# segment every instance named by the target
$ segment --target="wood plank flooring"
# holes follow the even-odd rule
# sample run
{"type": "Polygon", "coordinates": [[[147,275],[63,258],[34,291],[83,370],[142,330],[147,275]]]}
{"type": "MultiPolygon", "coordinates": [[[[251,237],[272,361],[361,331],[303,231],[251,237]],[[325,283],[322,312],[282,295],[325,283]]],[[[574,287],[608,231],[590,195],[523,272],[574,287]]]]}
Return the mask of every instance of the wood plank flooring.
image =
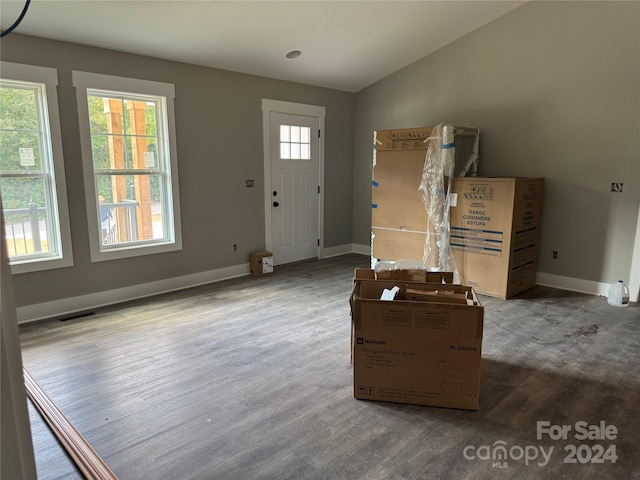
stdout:
{"type": "MultiPolygon", "coordinates": [[[[640,309],[637,304],[625,309],[609,307],[604,298],[539,287],[508,301],[483,296],[485,323],[480,412],[354,400],[352,393],[349,298],[354,267],[367,267],[370,258],[356,254],[278,267],[272,276],[235,279],[102,309],[90,316],[67,321],[51,320],[20,326],[24,365],[120,479],[394,479],[556,479],[640,479],[640,309]],[[536,421],[573,426],[580,421],[613,425],[619,430],[616,440],[577,441],[572,430],[568,440],[536,439],[536,421]],[[616,447],[617,462],[563,464],[568,444],[587,445],[590,453],[596,444],[616,447]],[[503,468],[478,456],[503,441],[510,453],[503,468]],[[519,449],[554,449],[548,463],[541,467],[542,456],[528,462],[518,457],[519,449]]],[[[32,410],[32,425],[38,473],[41,480],[82,478],[32,410]]]]}

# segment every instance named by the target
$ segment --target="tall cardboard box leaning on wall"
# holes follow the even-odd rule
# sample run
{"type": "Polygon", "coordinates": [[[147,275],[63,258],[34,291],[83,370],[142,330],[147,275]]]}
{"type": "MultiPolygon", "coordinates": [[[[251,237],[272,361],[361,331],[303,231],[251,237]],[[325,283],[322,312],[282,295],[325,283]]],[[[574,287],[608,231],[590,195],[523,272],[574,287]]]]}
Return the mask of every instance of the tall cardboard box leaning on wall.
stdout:
{"type": "Polygon", "coordinates": [[[471,287],[447,284],[365,279],[356,278],[350,299],[352,320],[352,357],[354,381],[354,398],[361,399],[478,410],[483,329],[483,309],[471,287]],[[401,288],[395,301],[379,300],[384,289],[392,289],[395,285],[401,288]]]}
{"type": "Polygon", "coordinates": [[[261,276],[273,273],[273,253],[266,251],[260,251],[258,252],[254,252],[250,254],[250,271],[252,276],[261,276]]]}
{"type": "MultiPolygon", "coordinates": [[[[371,254],[373,259],[388,260],[412,259],[421,261],[423,257],[427,230],[434,227],[429,222],[428,215],[419,190],[428,149],[435,127],[419,127],[405,129],[381,130],[374,132],[372,179],[371,254]]],[[[474,127],[451,126],[457,132],[454,136],[455,154],[455,171],[459,174],[472,154],[480,131],[474,127]]]]}
{"type": "Polygon", "coordinates": [[[497,177],[493,178],[471,177],[453,178],[450,215],[450,241],[457,266],[466,284],[473,287],[476,292],[505,299],[536,285],[536,274],[543,200],[544,178],[497,177]]]}
{"type": "Polygon", "coordinates": [[[372,240],[372,257],[377,259],[392,260],[407,258],[422,260],[424,244],[428,220],[427,214],[418,190],[421,181],[428,144],[426,140],[431,136],[432,130],[431,126],[407,129],[385,130],[375,131],[372,188],[372,213],[371,226],[372,240]]]}

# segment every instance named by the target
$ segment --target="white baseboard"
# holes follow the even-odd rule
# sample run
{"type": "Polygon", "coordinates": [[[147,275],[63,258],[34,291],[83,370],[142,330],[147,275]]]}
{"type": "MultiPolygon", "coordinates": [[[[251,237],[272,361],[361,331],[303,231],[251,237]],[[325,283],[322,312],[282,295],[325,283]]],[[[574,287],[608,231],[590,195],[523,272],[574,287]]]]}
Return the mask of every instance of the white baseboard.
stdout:
{"type": "MultiPolygon", "coordinates": [[[[610,284],[550,274],[541,272],[536,272],[536,284],[543,286],[602,296],[607,297],[610,284]]],[[[370,255],[370,247],[366,245],[354,245],[353,252],[365,255],[370,255]]],[[[637,302],[638,298],[637,292],[634,299],[633,291],[630,296],[630,301],[637,302]]]]}
{"type": "MultiPolygon", "coordinates": [[[[550,274],[542,272],[536,272],[536,282],[538,285],[601,296],[607,297],[610,284],[569,277],[550,274]]],[[[632,275],[630,289],[630,302],[636,302],[640,301],[640,295],[635,287],[634,280],[640,284],[640,280],[633,277],[633,271],[634,267],[632,265],[632,275]]],[[[371,248],[369,245],[351,244],[351,252],[370,256],[371,252],[371,248]]],[[[638,235],[637,235],[634,259],[634,265],[640,265],[640,225],[640,213],[639,211],[638,224],[638,235]]]]}
{"type": "Polygon", "coordinates": [[[369,256],[371,255],[371,247],[369,244],[365,245],[359,244],[352,244],[353,248],[353,253],[356,253],[369,256]]]}
{"type": "Polygon", "coordinates": [[[539,285],[555,288],[601,296],[607,296],[610,284],[556,275],[540,272],[536,272],[536,283],[539,285]]]}
{"type": "MultiPolygon", "coordinates": [[[[18,323],[25,323],[45,319],[63,317],[90,311],[97,308],[151,296],[251,274],[249,263],[173,278],[85,295],[35,304],[17,308],[18,323]]],[[[369,247],[351,244],[346,244],[341,246],[331,247],[323,250],[323,258],[333,257],[350,253],[360,253],[369,255],[369,247]]]]}
{"type": "Polygon", "coordinates": [[[351,243],[323,249],[322,256],[321,258],[327,258],[346,254],[351,253],[355,253],[365,255],[370,255],[370,246],[366,245],[361,245],[351,243]]]}
{"type": "Polygon", "coordinates": [[[247,275],[251,272],[249,263],[173,278],[96,293],[35,304],[17,308],[18,323],[24,323],[49,318],[63,317],[76,313],[89,311],[96,308],[192,287],[200,285],[247,275]]]}
{"type": "MultiPolygon", "coordinates": [[[[249,263],[168,279],[101,292],[31,305],[17,308],[18,323],[25,323],[42,319],[62,317],[106,306],[205,284],[248,275],[250,271],[249,263]]],[[[539,285],[596,295],[607,296],[610,284],[537,272],[535,282],[539,285]]],[[[370,255],[370,249],[369,245],[351,244],[346,244],[339,246],[324,249],[322,258],[327,258],[352,253],[370,255]]],[[[637,295],[632,294],[630,300],[634,302],[638,301],[637,295]]]]}
{"type": "Polygon", "coordinates": [[[322,251],[321,258],[328,258],[342,255],[354,252],[353,251],[353,244],[345,244],[337,246],[325,248],[322,251]]]}

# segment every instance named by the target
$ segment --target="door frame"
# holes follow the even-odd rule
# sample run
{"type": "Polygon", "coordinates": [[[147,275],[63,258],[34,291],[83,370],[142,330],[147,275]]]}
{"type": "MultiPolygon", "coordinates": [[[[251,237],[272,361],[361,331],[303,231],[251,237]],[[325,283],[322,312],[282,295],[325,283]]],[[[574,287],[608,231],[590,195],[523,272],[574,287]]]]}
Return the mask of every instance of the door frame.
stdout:
{"type": "Polygon", "coordinates": [[[326,108],[322,106],[304,104],[262,98],[263,124],[264,180],[265,237],[265,249],[271,252],[273,245],[272,235],[271,194],[271,149],[270,118],[271,112],[312,117],[317,118],[320,134],[318,142],[318,176],[320,191],[318,198],[318,236],[319,240],[318,253],[318,258],[323,258],[324,246],[324,147],[325,118],[326,108]]]}

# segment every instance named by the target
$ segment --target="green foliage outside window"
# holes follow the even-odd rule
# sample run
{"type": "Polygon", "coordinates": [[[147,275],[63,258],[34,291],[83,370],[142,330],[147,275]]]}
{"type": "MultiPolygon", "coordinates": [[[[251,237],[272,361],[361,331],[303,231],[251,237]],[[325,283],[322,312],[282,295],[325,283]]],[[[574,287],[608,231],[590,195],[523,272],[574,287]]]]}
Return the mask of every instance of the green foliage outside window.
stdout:
{"type": "MultiPolygon", "coordinates": [[[[95,171],[110,169],[111,163],[109,145],[109,136],[108,119],[105,110],[105,101],[115,99],[107,96],[88,95],[88,103],[92,150],[92,158],[95,171]]],[[[154,103],[147,102],[145,112],[145,134],[147,138],[147,151],[152,152],[158,162],[156,107],[154,103]]],[[[127,107],[128,100],[118,99],[122,104],[123,114],[121,120],[124,132],[122,136],[125,158],[125,168],[133,168],[132,147],[131,143],[133,139],[127,107]]],[[[97,175],[97,183],[98,195],[103,197],[106,203],[118,203],[113,197],[112,177],[105,175],[97,175]]],[[[156,175],[150,176],[152,201],[160,202],[160,178],[156,175]]]]}
{"type": "Polygon", "coordinates": [[[1,189],[4,209],[26,208],[32,203],[42,207],[45,203],[45,193],[44,188],[33,188],[34,183],[41,183],[40,175],[43,171],[40,144],[40,132],[38,126],[38,120],[35,90],[26,88],[0,87],[0,171],[4,173],[33,172],[38,174],[38,178],[32,177],[2,177],[1,189]],[[33,161],[22,165],[20,158],[20,149],[25,149],[33,154],[33,161]]]}

